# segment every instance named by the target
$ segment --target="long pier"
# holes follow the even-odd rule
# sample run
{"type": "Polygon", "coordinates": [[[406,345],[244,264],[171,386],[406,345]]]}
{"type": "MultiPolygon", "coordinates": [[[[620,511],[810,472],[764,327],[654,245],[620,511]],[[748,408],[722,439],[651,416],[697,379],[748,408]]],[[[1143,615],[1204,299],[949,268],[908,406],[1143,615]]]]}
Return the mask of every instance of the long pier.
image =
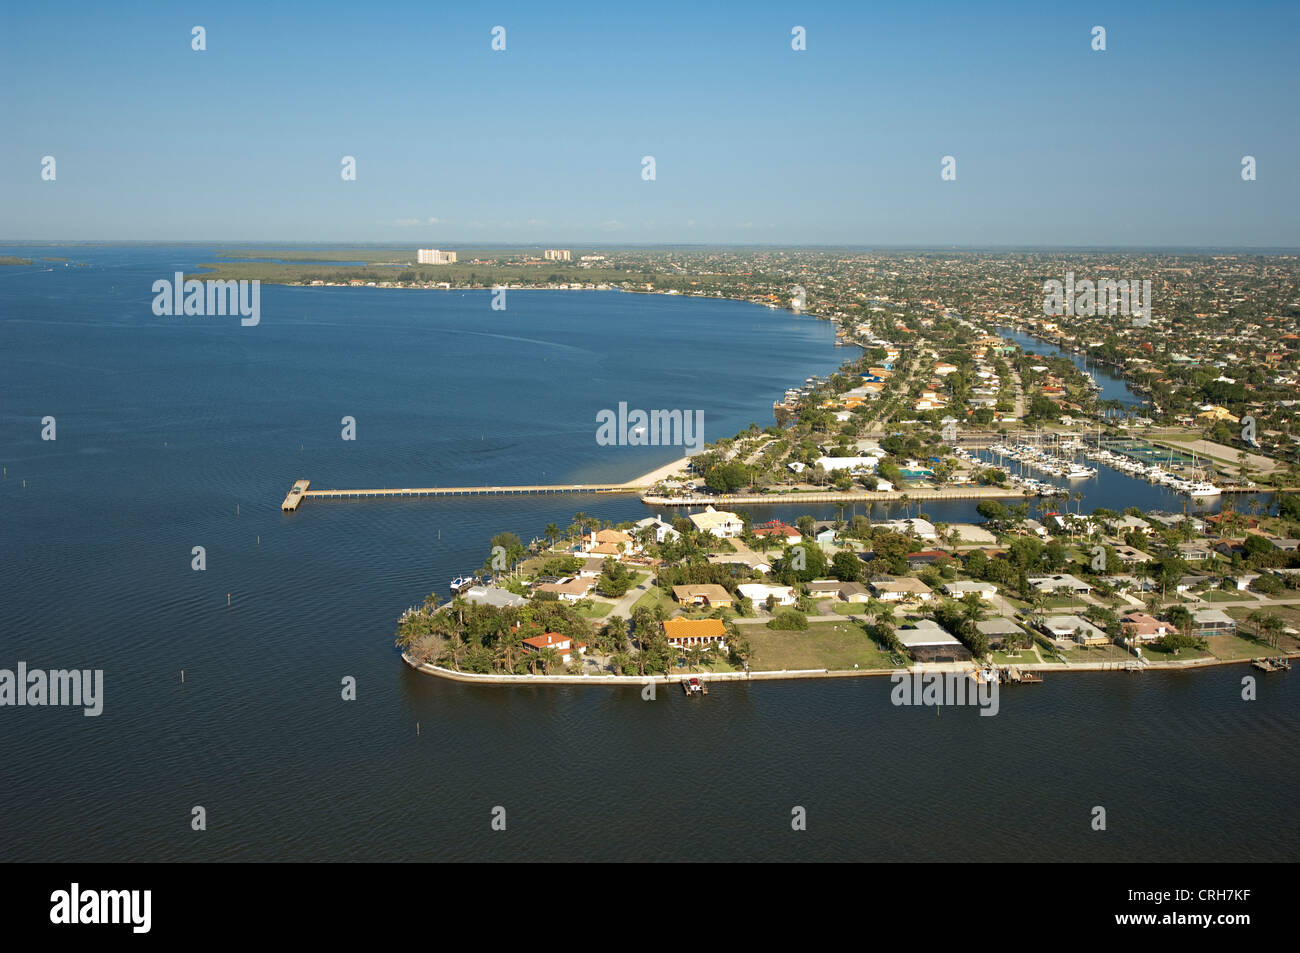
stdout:
{"type": "Polygon", "coordinates": [[[282,505],[282,511],[295,512],[304,498],[332,498],[336,499],[435,496],[498,496],[583,493],[616,494],[640,493],[643,503],[660,506],[702,506],[722,504],[777,504],[839,502],[900,502],[905,494],[910,501],[937,500],[1024,499],[1031,495],[1019,489],[989,486],[916,489],[906,491],[804,492],[753,494],[721,494],[714,496],[695,495],[675,497],[652,496],[645,493],[652,487],[636,484],[598,484],[467,486],[364,489],[309,489],[310,481],[298,480],[282,505]]]}
{"type": "Polygon", "coordinates": [[[644,492],[650,487],[634,484],[606,484],[466,486],[394,488],[328,489],[308,489],[310,481],[298,480],[282,505],[282,511],[295,512],[304,498],[332,498],[336,499],[359,498],[437,496],[493,496],[582,493],[623,494],[644,492]]]}

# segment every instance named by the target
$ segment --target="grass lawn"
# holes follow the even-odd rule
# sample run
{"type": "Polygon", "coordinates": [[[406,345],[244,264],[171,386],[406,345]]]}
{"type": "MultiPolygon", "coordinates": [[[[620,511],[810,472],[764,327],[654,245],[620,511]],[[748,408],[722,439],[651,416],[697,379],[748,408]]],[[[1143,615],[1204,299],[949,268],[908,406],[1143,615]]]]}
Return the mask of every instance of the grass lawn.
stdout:
{"type": "Polygon", "coordinates": [[[846,622],[812,622],[805,631],[778,631],[755,625],[745,626],[743,631],[752,648],[750,667],[752,671],[815,669],[851,670],[855,663],[861,668],[893,668],[893,664],[861,626],[846,622]]]}
{"type": "Polygon", "coordinates": [[[599,618],[608,615],[613,608],[613,603],[607,603],[598,601],[589,606],[576,606],[574,610],[577,615],[590,619],[599,618]]]}
{"type": "Polygon", "coordinates": [[[835,602],[831,608],[834,613],[838,615],[848,616],[853,615],[865,615],[866,603],[853,603],[835,602]]]}
{"type": "Polygon", "coordinates": [[[1210,651],[1193,648],[1182,648],[1176,655],[1171,651],[1162,651],[1153,643],[1142,644],[1142,654],[1149,662],[1174,662],[1213,657],[1210,651]]]}
{"type": "Polygon", "coordinates": [[[652,586],[636,600],[631,611],[641,608],[653,609],[656,604],[661,604],[670,611],[675,610],[677,605],[670,595],[656,586],[652,586]]]}
{"type": "Polygon", "coordinates": [[[1207,637],[1210,654],[1217,658],[1226,660],[1233,659],[1247,659],[1278,654],[1276,650],[1272,649],[1263,642],[1255,642],[1249,636],[1237,635],[1222,635],[1207,637]]]}
{"type": "Polygon", "coordinates": [[[1252,605],[1256,604],[1254,598],[1245,592],[1218,590],[1211,590],[1202,594],[1202,598],[1210,602],[1247,602],[1252,605]]]}
{"type": "Polygon", "coordinates": [[[1035,647],[1042,661],[1046,663],[1060,664],[1064,661],[1056,655],[1058,651],[1054,646],[1046,645],[1043,640],[1035,639],[1035,647]]]}
{"type": "MultiPolygon", "coordinates": [[[[1254,635],[1254,625],[1244,620],[1254,611],[1261,611],[1281,617],[1287,626],[1300,630],[1300,605],[1276,605],[1262,604],[1254,607],[1236,607],[1224,609],[1230,616],[1238,621],[1241,634],[1248,639],[1254,635]]],[[[1277,649],[1269,648],[1266,654],[1273,655],[1287,654],[1300,651],[1300,639],[1293,635],[1283,633],[1279,635],[1277,649]]]]}
{"type": "Polygon", "coordinates": [[[1035,664],[1040,661],[1039,657],[1030,649],[1021,650],[1019,654],[1014,656],[1002,651],[992,651],[992,659],[995,665],[1018,665],[1035,664]]]}
{"type": "Polygon", "coordinates": [[[1052,596],[1046,598],[1043,603],[1044,607],[1050,609],[1055,609],[1079,607],[1086,608],[1088,604],[1079,600],[1072,596],[1052,596]]]}
{"type": "Polygon", "coordinates": [[[737,670],[734,666],[730,665],[725,659],[719,659],[711,664],[707,664],[701,667],[691,668],[685,665],[680,665],[674,668],[674,674],[685,675],[703,673],[726,673],[733,672],[737,670]]]}
{"type": "MultiPolygon", "coordinates": [[[[1070,662],[1116,662],[1137,661],[1133,655],[1121,647],[1111,644],[1102,646],[1073,648],[1060,653],[1070,662]]],[[[1147,648],[1143,647],[1143,653],[1147,655],[1147,648]]],[[[1184,650],[1185,656],[1188,650],[1184,650]]]]}

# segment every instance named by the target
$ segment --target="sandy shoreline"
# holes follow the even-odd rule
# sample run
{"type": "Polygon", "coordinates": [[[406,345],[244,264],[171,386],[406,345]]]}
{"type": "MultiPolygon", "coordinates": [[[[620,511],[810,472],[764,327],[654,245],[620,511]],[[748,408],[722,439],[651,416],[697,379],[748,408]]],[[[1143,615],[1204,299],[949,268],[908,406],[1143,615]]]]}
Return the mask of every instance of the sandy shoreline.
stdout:
{"type": "Polygon", "coordinates": [[[684,473],[689,465],[690,457],[686,456],[649,472],[638,478],[627,482],[623,485],[630,489],[637,489],[648,488],[670,476],[684,473]]]}

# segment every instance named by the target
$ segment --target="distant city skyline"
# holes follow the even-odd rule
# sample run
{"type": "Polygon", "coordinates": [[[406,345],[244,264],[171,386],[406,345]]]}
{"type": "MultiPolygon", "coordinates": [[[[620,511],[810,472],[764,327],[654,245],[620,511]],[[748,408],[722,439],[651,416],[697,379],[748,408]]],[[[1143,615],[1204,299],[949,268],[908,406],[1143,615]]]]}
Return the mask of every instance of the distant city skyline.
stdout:
{"type": "Polygon", "coordinates": [[[1064,10],[1019,3],[977,9],[947,2],[875,11],[848,5],[748,4],[731,12],[668,2],[648,10],[577,4],[558,10],[503,3],[486,12],[403,3],[376,15],[329,0],[304,13],[237,2],[197,12],[68,4],[54,20],[46,8],[10,8],[0,13],[0,74],[4,137],[0,145],[0,241],[139,241],[376,243],[428,248],[540,245],[549,248],[684,245],[887,248],[1076,248],[1291,249],[1300,246],[1300,133],[1291,121],[1300,87],[1290,46],[1300,29],[1300,9],[1291,4],[1160,4],[1138,11],[1116,2],[1064,10]],[[1092,50],[1092,29],[1106,29],[1106,50],[1092,50]],[[796,25],[806,32],[806,50],[791,49],[796,25]],[[505,51],[492,50],[495,26],[504,26],[505,51]],[[193,50],[192,27],[202,25],[205,50],[193,50]],[[1253,157],[1256,179],[1241,177],[1246,156],[1253,157]],[[54,158],[54,179],[42,178],[45,156],[54,158]],[[955,179],[940,177],[950,155],[955,179]]]}

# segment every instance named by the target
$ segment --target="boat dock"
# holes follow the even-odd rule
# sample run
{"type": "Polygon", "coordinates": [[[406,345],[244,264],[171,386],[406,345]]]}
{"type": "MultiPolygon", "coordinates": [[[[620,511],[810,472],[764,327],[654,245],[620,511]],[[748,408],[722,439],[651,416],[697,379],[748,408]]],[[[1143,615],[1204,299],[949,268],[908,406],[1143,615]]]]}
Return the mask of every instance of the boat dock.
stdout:
{"type": "Polygon", "coordinates": [[[454,496],[493,496],[566,493],[641,493],[648,487],[625,484],[567,485],[460,486],[366,489],[308,489],[310,481],[298,480],[282,505],[282,510],[289,512],[296,511],[303,498],[358,498],[381,497],[454,496]]]}
{"type": "Polygon", "coordinates": [[[301,503],[303,496],[307,494],[310,481],[306,480],[298,480],[293,485],[290,491],[282,503],[282,511],[289,512],[295,512],[301,503]]]}

